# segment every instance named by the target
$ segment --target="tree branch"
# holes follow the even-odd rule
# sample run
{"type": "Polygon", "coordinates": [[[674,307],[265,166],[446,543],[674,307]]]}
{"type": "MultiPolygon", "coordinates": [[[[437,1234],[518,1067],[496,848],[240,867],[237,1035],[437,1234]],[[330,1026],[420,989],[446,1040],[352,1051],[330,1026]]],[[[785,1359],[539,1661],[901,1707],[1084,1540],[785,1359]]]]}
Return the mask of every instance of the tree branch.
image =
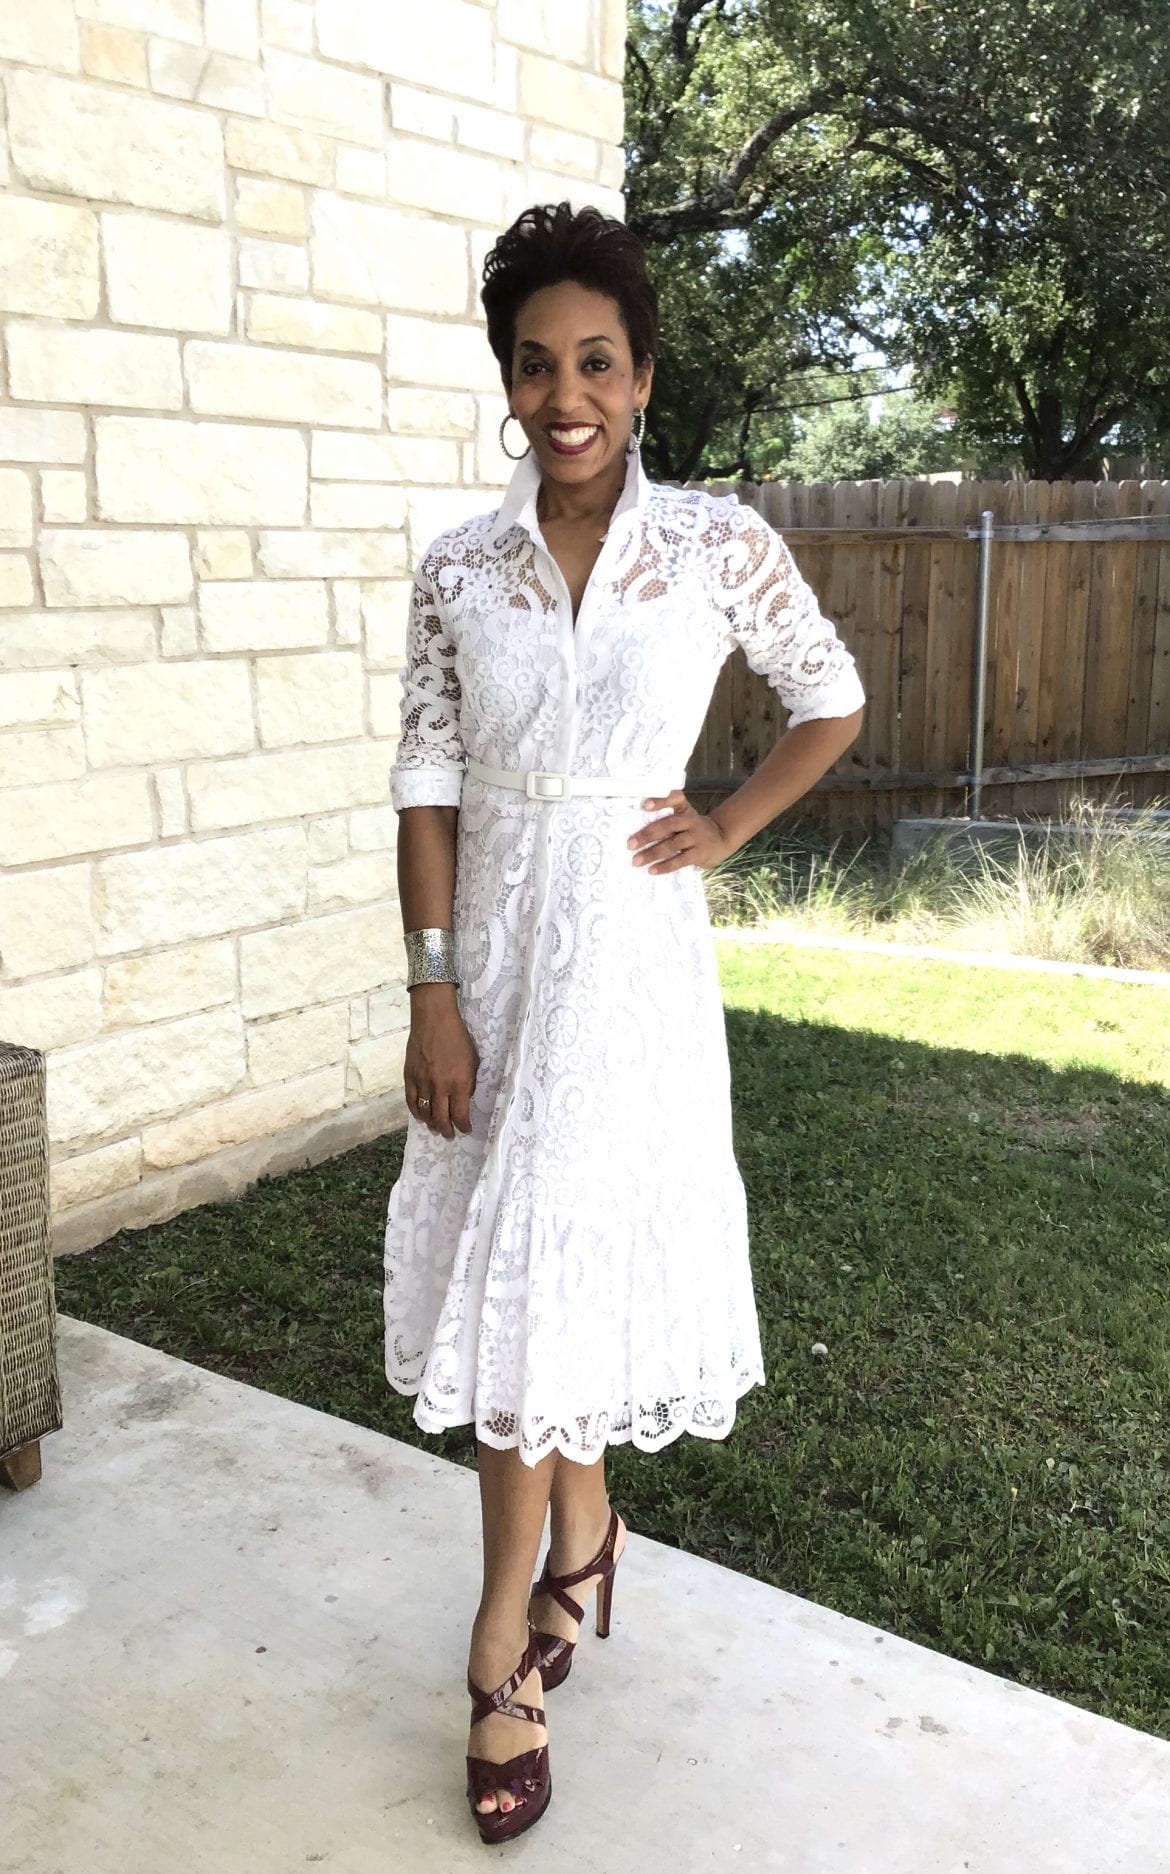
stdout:
{"type": "Polygon", "coordinates": [[[754,223],[770,204],[771,192],[762,188],[742,203],[736,203],[740,191],[775,143],[798,125],[829,110],[838,99],[835,89],[813,95],[775,114],[746,141],[720,174],[706,189],[668,207],[642,210],[629,217],[629,225],[646,244],[664,245],[683,232],[715,232],[746,228],[754,223]]]}

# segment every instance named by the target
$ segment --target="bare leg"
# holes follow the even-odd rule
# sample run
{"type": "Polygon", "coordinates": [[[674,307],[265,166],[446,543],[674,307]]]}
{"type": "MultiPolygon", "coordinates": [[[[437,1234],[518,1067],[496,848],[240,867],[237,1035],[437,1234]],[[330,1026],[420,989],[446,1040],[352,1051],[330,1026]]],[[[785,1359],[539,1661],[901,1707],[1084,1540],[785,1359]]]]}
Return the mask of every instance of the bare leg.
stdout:
{"type": "MultiPolygon", "coordinates": [[[[490,1691],[513,1673],[528,1641],[528,1605],[558,1454],[553,1453],[534,1467],[525,1466],[516,1448],[502,1451],[479,1443],[478,1462],[483,1534],[483,1590],[472,1633],[469,1666],[471,1678],[483,1691],[490,1691]]],[[[545,1727],[494,1713],[472,1728],[468,1754],[502,1763],[547,1741],[545,1727]]],[[[515,1693],[517,1701],[541,1708],[543,1701],[540,1673],[534,1670],[515,1693]]],[[[515,1805],[510,1793],[504,1789],[483,1799],[478,1807],[485,1813],[510,1811],[515,1805]]]]}
{"type": "MultiPolygon", "coordinates": [[[[603,1456],[589,1466],[560,1455],[551,1486],[550,1568],[553,1574],[567,1574],[585,1566],[601,1550],[609,1530],[610,1510],[603,1456]]],[[[575,1641],[578,1625],[551,1596],[543,1595],[532,1599],[531,1616],[536,1629],[575,1641]]],[[[599,1574],[572,1588],[571,1597],[587,1609],[587,1600],[601,1578],[599,1574]]],[[[616,1538],[615,1555],[621,1555],[627,1534],[622,1524],[616,1538]]]]}

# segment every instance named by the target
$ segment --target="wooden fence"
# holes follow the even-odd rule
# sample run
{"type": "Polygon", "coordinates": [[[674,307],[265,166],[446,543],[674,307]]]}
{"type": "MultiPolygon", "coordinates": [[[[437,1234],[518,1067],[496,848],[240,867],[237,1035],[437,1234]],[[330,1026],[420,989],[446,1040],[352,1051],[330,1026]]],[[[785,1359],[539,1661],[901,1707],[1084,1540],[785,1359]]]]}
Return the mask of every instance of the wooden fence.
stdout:
{"type": "MultiPolygon", "coordinates": [[[[984,813],[994,817],[1056,813],[1073,793],[1135,806],[1170,794],[1170,481],[1057,483],[896,481],[810,485],[719,485],[757,508],[785,537],[801,570],[857,659],[869,701],[861,738],[800,809],[828,829],[884,827],[903,817],[968,812],[981,512],[993,512],[984,737],[984,813]]],[[[737,651],[723,668],[688,771],[688,790],[701,808],[739,784],[773,745],[784,723],[778,700],[737,651]]]]}

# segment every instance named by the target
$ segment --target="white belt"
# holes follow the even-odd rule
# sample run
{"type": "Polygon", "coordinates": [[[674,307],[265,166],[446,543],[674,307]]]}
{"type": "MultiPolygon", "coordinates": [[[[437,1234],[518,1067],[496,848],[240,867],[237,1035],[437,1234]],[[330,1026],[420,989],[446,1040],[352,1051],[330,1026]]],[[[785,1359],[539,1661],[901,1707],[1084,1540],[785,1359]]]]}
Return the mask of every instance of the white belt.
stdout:
{"type": "Polygon", "coordinates": [[[469,758],[466,767],[468,776],[482,782],[523,791],[529,799],[554,801],[580,796],[664,795],[672,791],[673,784],[662,786],[655,780],[636,780],[628,778],[572,776],[557,772],[533,770],[515,771],[496,768],[469,758]]]}

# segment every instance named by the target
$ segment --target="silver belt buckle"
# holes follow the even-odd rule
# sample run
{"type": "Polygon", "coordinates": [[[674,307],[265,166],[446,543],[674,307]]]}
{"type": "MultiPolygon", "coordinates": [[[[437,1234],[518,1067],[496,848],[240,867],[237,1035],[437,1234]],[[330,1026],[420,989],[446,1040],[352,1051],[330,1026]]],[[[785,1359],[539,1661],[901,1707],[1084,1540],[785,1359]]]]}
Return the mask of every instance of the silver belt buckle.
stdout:
{"type": "Polygon", "coordinates": [[[525,773],[525,792],[528,799],[545,800],[561,800],[565,798],[565,784],[567,777],[558,773],[536,770],[525,773]]]}

